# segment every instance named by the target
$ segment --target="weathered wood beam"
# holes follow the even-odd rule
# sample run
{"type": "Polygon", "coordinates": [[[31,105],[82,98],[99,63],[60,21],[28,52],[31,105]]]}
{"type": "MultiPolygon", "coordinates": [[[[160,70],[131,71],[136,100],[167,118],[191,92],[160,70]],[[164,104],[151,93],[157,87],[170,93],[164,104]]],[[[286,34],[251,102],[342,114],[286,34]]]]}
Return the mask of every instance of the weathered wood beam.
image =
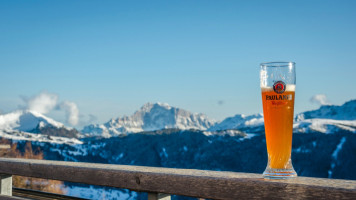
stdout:
{"type": "Polygon", "coordinates": [[[292,199],[296,198],[305,199],[325,198],[334,199],[356,199],[356,181],[300,177],[288,180],[267,180],[262,178],[261,174],[243,173],[200,170],[135,166],[71,162],[40,160],[0,158],[0,173],[66,181],[82,183],[94,185],[108,186],[152,193],[160,193],[180,195],[213,199],[234,199],[257,198],[271,198],[292,199]]]}
{"type": "Polygon", "coordinates": [[[4,195],[0,195],[0,199],[3,200],[29,200],[27,198],[17,197],[4,195]]]}
{"type": "MultiPolygon", "coordinates": [[[[40,200],[89,200],[87,199],[81,198],[63,195],[64,194],[58,194],[41,191],[38,191],[29,189],[17,188],[13,188],[13,196],[20,198],[26,199],[30,199],[35,200],[33,199],[40,200]]],[[[1,200],[1,196],[0,198],[1,200]]]]}

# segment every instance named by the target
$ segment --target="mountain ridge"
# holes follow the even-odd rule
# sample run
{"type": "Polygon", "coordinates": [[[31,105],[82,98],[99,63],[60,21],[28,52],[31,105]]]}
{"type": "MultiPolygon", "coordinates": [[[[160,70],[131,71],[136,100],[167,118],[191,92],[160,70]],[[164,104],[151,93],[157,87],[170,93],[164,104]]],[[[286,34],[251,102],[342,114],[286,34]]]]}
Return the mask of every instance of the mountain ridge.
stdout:
{"type": "Polygon", "coordinates": [[[296,121],[299,121],[307,119],[319,118],[324,119],[345,120],[356,120],[356,99],[355,99],[348,101],[341,105],[323,105],[321,106],[317,109],[309,111],[307,111],[297,114],[295,118],[296,121]]]}
{"type": "Polygon", "coordinates": [[[183,130],[192,129],[206,130],[211,126],[216,123],[215,120],[211,120],[205,115],[200,113],[196,114],[183,109],[174,107],[169,105],[165,103],[146,103],[137,111],[133,115],[129,116],[119,117],[115,119],[113,118],[107,122],[103,124],[93,124],[86,126],[82,129],[82,133],[91,136],[96,136],[101,135],[105,137],[116,136],[123,134],[132,133],[136,133],[146,131],[150,131],[163,129],[178,128],[183,130]]]}
{"type": "MultiPolygon", "coordinates": [[[[204,131],[206,135],[222,135],[226,134],[231,135],[238,135],[248,133],[264,133],[264,121],[262,113],[249,115],[238,114],[234,116],[226,118],[219,122],[209,118],[205,115],[200,113],[192,113],[183,109],[171,106],[166,103],[161,103],[146,103],[139,109],[130,116],[125,116],[111,119],[103,124],[92,124],[85,126],[80,134],[76,129],[68,127],[38,112],[27,110],[19,110],[9,113],[0,115],[0,129],[3,133],[3,136],[10,137],[11,133],[18,136],[22,134],[25,139],[29,137],[36,138],[33,134],[72,138],[98,137],[102,137],[106,138],[134,133],[142,133],[159,130],[169,129],[192,130],[194,129],[204,131]]],[[[331,133],[339,131],[344,131],[356,133],[356,100],[350,100],[341,105],[324,105],[317,109],[303,112],[296,115],[293,130],[296,133],[310,133],[314,132],[325,133],[331,133]]]]}

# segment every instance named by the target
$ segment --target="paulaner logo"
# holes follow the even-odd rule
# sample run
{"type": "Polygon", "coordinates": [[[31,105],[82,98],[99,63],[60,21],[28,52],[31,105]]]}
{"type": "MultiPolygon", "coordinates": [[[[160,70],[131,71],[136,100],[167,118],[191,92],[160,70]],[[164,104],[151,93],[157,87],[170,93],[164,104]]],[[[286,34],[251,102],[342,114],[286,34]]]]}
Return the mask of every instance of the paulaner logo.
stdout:
{"type": "Polygon", "coordinates": [[[292,100],[293,98],[292,94],[288,94],[290,95],[266,95],[266,100],[292,100]]]}
{"type": "Polygon", "coordinates": [[[286,84],[282,81],[278,81],[274,83],[273,88],[274,92],[279,93],[277,94],[281,94],[285,91],[286,87],[286,84]]]}

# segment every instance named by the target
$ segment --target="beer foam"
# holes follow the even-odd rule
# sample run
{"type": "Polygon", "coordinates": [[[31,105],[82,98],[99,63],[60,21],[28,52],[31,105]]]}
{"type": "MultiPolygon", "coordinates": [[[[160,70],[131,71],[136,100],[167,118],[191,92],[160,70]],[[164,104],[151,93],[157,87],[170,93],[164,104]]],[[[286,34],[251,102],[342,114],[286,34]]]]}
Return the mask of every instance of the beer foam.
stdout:
{"type": "Polygon", "coordinates": [[[286,87],[286,91],[295,92],[296,85],[294,84],[287,84],[286,87]]]}
{"type": "MultiPolygon", "coordinates": [[[[292,84],[288,84],[286,85],[286,89],[285,91],[291,92],[295,92],[295,89],[296,85],[292,84]]],[[[266,92],[273,91],[273,87],[261,87],[261,91],[264,92],[266,92]]]]}

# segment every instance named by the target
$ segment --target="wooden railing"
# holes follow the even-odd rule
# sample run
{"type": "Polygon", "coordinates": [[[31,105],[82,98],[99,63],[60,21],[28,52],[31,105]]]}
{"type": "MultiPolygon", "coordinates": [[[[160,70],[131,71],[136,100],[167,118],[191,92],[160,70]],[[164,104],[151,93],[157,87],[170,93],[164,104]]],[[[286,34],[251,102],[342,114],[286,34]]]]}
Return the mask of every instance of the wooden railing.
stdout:
{"type": "Polygon", "coordinates": [[[200,170],[135,166],[70,162],[40,160],[0,158],[0,173],[1,175],[0,190],[2,197],[11,198],[12,192],[11,180],[12,175],[16,175],[81,183],[95,185],[122,188],[143,192],[148,192],[148,199],[170,199],[170,194],[212,199],[241,199],[260,198],[293,199],[318,199],[322,198],[335,199],[356,199],[356,181],[346,180],[314,178],[300,177],[288,180],[267,180],[262,178],[261,174],[243,173],[200,170]]]}

